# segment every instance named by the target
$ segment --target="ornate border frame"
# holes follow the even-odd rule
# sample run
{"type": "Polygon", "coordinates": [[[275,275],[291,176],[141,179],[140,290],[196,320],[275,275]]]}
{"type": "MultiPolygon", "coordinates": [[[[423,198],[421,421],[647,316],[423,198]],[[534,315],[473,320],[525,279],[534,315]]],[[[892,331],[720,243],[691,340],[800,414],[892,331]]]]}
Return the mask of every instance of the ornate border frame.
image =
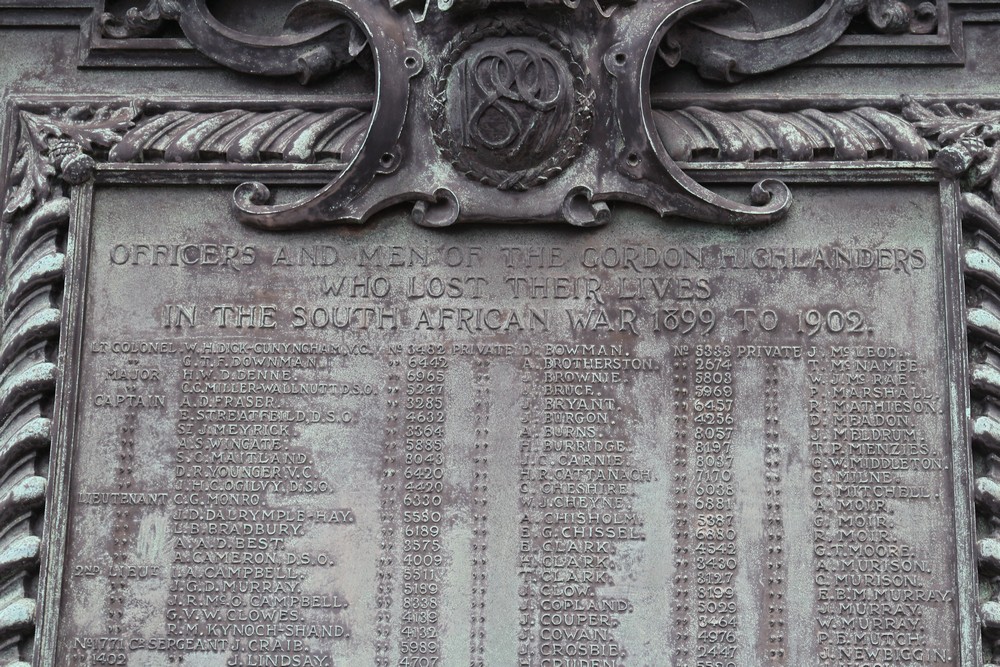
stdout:
{"type": "MultiPolygon", "coordinates": [[[[228,29],[212,17],[204,0],[151,0],[119,21],[109,16],[90,24],[88,60],[94,56],[94,29],[103,28],[100,46],[141,66],[184,48],[188,65],[220,64],[249,74],[298,75],[304,80],[320,78],[368,53],[375,63],[377,95],[360,99],[309,97],[268,102],[242,99],[169,102],[65,97],[11,99],[7,106],[0,236],[0,522],[0,580],[8,603],[0,609],[0,664],[42,664],[51,629],[35,625],[58,594],[58,582],[39,580],[41,563],[58,572],[59,538],[65,510],[54,502],[64,481],[71,421],[62,378],[72,376],[74,284],[65,277],[77,275],[87,258],[75,249],[96,183],[241,183],[233,201],[239,218],[264,227],[287,228],[333,220],[360,223],[379,209],[409,200],[415,223],[438,227],[462,220],[489,220],[498,192],[451,171],[428,133],[420,131],[421,113],[442,103],[423,73],[440,56],[465,13],[502,0],[307,0],[291,11],[282,37],[264,38],[228,29]],[[275,185],[323,185],[317,194],[293,205],[268,206],[269,191],[259,180],[275,185]],[[186,40],[151,38],[165,21],[177,21],[186,40]],[[425,180],[426,166],[411,155],[431,161],[452,176],[443,183],[425,180]]],[[[576,104],[612,121],[586,139],[593,168],[571,167],[555,190],[540,198],[517,192],[503,194],[517,214],[587,226],[609,222],[609,201],[628,201],[669,213],[722,224],[765,224],[782,216],[790,202],[788,189],[779,180],[941,182],[942,204],[962,220],[962,238],[949,239],[962,261],[949,269],[949,294],[964,294],[965,303],[950,303],[951,321],[966,326],[949,334],[960,353],[950,360],[953,381],[968,377],[968,388],[954,386],[952,433],[970,442],[974,479],[966,480],[977,523],[958,569],[978,567],[978,607],[972,591],[962,591],[962,646],[989,662],[1000,658],[1000,116],[998,99],[906,101],[862,98],[825,103],[792,99],[726,102],[724,107],[651,97],[648,84],[655,59],[690,61],[706,77],[728,80],[774,70],[816,54],[815,63],[838,63],[844,48],[884,37],[841,37],[862,11],[881,32],[913,32],[893,44],[913,63],[960,60],[963,10],[984,20],[1000,20],[986,0],[940,0],[936,32],[900,0],[824,0],[811,16],[785,30],[739,32],[714,26],[714,14],[726,5],[716,0],[604,1],[535,0],[529,4],[576,40],[600,37],[610,46],[606,53],[585,55],[591,76],[603,78],[593,100],[578,98],[576,104]],[[740,181],[760,178],[751,207],[720,197],[699,183],[740,181]]],[[[51,20],[79,10],[77,2],[67,2],[51,20]]]]}
{"type": "Polygon", "coordinates": [[[141,140],[156,128],[136,129],[133,155],[111,161],[112,145],[123,155],[127,146],[121,143],[140,108],[131,101],[120,99],[88,100],[10,98],[5,104],[3,145],[10,149],[0,156],[0,181],[4,192],[0,238],[0,436],[0,583],[6,595],[0,611],[0,665],[48,664],[42,656],[32,654],[44,643],[35,637],[44,597],[40,563],[58,558],[60,538],[48,539],[47,526],[59,526],[62,511],[53,499],[65,474],[61,453],[71,437],[72,414],[62,399],[62,378],[71,372],[73,307],[65,277],[74,275],[72,265],[82,260],[71,227],[89,221],[89,202],[96,182],[156,184],[214,180],[234,185],[251,177],[316,187],[342,166],[336,155],[357,136],[357,120],[370,100],[354,98],[283,100],[281,105],[243,99],[168,105],[148,100],[147,112],[173,128],[159,134],[178,162],[141,163],[158,148],[141,140]],[[265,142],[258,147],[267,157],[252,156],[255,164],[243,164],[237,154],[226,165],[198,160],[197,150],[211,148],[197,140],[211,127],[217,129],[226,121],[239,124],[234,108],[242,109],[241,122],[258,121],[266,126],[281,121],[296,128],[283,143],[265,142]],[[328,164],[304,164],[318,155],[328,164]],[[331,112],[316,112],[317,106],[335,109],[331,112]]]}
{"type": "MultiPolygon", "coordinates": [[[[0,520],[4,530],[0,579],[9,600],[0,611],[0,664],[45,664],[42,653],[52,640],[52,626],[36,628],[47,608],[58,600],[58,582],[40,580],[40,566],[57,572],[64,513],[56,499],[67,472],[65,456],[72,422],[62,386],[79,342],[70,337],[75,314],[66,275],[78,275],[85,258],[76,248],[78,231],[88,224],[93,188],[102,184],[233,184],[256,177],[278,185],[316,185],[337,173],[364,127],[367,99],[312,97],[266,102],[246,99],[169,101],[147,99],[141,107],[127,100],[55,98],[10,99],[5,110],[10,154],[3,156],[5,218],[0,229],[0,262],[4,279],[0,299],[0,520]],[[298,127],[297,141],[274,142],[274,127],[298,127]]],[[[971,447],[973,479],[956,478],[956,485],[968,484],[976,531],[962,548],[969,560],[958,568],[978,569],[978,591],[964,591],[962,644],[986,663],[994,661],[1000,629],[1000,216],[1000,111],[986,111],[972,102],[1000,108],[1000,100],[909,101],[869,99],[813,110],[805,100],[784,100],[774,109],[748,103],[746,110],[722,110],[655,100],[662,127],[674,128],[665,144],[679,164],[701,182],[730,182],[781,177],[792,182],[941,182],[942,206],[962,220],[962,238],[953,238],[962,264],[951,267],[955,294],[965,294],[965,303],[950,303],[952,322],[965,324],[951,332],[957,349],[969,349],[950,360],[954,381],[952,433],[971,447]]]]}

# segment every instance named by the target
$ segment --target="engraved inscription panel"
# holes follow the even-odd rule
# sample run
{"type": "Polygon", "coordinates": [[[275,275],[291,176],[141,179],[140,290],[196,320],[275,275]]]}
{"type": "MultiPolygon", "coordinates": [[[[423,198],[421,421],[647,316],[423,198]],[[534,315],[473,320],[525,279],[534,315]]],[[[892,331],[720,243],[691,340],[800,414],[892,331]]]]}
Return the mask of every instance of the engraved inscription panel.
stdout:
{"type": "Polygon", "coordinates": [[[706,667],[958,664],[959,587],[955,523],[965,521],[965,447],[951,427],[953,381],[949,378],[945,225],[936,186],[800,186],[788,221],[750,232],[671,222],[623,208],[603,230],[500,226],[428,231],[392,214],[362,227],[273,235],[233,223],[222,188],[98,188],[79,314],[78,373],[66,382],[76,406],[68,485],[59,492],[68,509],[57,665],[340,666],[706,667]]]}

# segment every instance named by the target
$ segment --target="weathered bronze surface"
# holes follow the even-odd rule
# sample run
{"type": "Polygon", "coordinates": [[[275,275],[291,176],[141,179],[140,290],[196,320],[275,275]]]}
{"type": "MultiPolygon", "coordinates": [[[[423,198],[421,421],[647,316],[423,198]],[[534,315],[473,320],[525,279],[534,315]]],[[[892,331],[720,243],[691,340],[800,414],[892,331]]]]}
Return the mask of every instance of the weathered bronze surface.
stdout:
{"type": "Polygon", "coordinates": [[[64,500],[69,504],[55,662],[233,665],[540,665],[957,664],[964,652],[955,629],[968,576],[957,568],[961,539],[951,528],[966,521],[968,452],[953,444],[955,377],[939,361],[959,344],[949,305],[958,295],[954,279],[956,221],[941,205],[937,186],[803,186],[790,219],[750,236],[624,210],[605,229],[586,234],[555,228],[481,228],[441,235],[391,215],[357,231],[279,236],[252,231],[231,220],[218,189],[113,188],[96,194],[91,227],[78,238],[83,252],[68,396],[74,417],[64,500]]]}
{"type": "Polygon", "coordinates": [[[1000,651],[1000,213],[999,3],[992,0],[745,0],[307,0],[303,2],[0,0],[0,623],[0,665],[517,667],[993,666],[1000,651]]]}

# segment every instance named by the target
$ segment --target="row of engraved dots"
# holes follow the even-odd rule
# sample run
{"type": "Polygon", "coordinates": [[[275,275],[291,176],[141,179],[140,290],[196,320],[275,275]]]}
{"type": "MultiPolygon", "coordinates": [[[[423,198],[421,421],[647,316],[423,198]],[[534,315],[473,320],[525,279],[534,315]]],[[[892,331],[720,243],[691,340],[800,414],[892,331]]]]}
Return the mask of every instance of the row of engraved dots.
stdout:
{"type": "MultiPolygon", "coordinates": [[[[123,422],[120,429],[115,475],[117,486],[120,492],[127,492],[134,483],[133,468],[137,411],[132,408],[125,412],[123,422]]],[[[131,513],[124,509],[116,509],[112,514],[111,556],[114,565],[123,564],[127,561],[131,530],[131,513]]],[[[106,628],[109,635],[121,634],[125,603],[126,578],[109,581],[107,589],[107,623],[106,628]]]]}
{"type": "Polygon", "coordinates": [[[539,660],[537,643],[538,635],[536,628],[540,611],[536,602],[539,591],[539,574],[535,569],[533,554],[529,552],[532,547],[534,497],[539,491],[534,469],[539,422],[537,407],[541,393],[537,372],[531,370],[531,361],[527,361],[520,374],[521,384],[519,430],[519,461],[521,479],[526,480],[521,486],[522,494],[520,500],[522,510],[525,514],[520,527],[519,580],[518,594],[520,599],[518,667],[535,667],[539,660]]]}
{"type": "Polygon", "coordinates": [[[481,358],[474,361],[473,378],[474,401],[473,414],[475,427],[473,461],[473,492],[471,496],[473,528],[472,548],[473,558],[470,637],[470,667],[484,667],[486,628],[485,624],[488,532],[487,515],[490,399],[490,371],[488,358],[481,358]]]}
{"type": "Polygon", "coordinates": [[[397,356],[389,359],[388,363],[390,371],[387,378],[386,415],[386,425],[384,429],[382,478],[380,490],[380,553],[377,569],[377,605],[375,635],[376,639],[375,667],[388,667],[391,663],[390,653],[391,647],[395,533],[397,514],[396,457],[400,432],[400,405],[401,359],[397,356]]]}
{"type": "Polygon", "coordinates": [[[768,657],[773,665],[785,665],[785,608],[784,561],[783,550],[784,538],[782,512],[782,453],[780,444],[779,395],[779,366],[773,363],[766,369],[764,378],[765,480],[766,505],[765,510],[765,522],[767,545],[767,578],[768,612],[767,645],[768,657]]]}
{"type": "Polygon", "coordinates": [[[673,419],[674,423],[673,482],[675,512],[674,549],[674,617],[673,624],[676,643],[674,666],[679,667],[689,667],[691,655],[691,595],[690,584],[691,526],[688,510],[688,484],[690,408],[690,385],[688,353],[676,347],[672,364],[673,376],[673,419]]]}

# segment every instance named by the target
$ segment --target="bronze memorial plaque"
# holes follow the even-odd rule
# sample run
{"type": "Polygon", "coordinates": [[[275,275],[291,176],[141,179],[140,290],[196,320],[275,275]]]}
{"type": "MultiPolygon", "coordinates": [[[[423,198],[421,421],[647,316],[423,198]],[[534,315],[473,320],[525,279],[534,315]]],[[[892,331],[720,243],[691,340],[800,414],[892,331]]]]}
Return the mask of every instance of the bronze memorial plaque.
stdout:
{"type": "Polygon", "coordinates": [[[938,186],[801,186],[787,221],[752,233],[661,220],[637,210],[623,210],[603,229],[483,227],[444,232],[416,228],[404,216],[386,215],[362,228],[284,235],[253,231],[232,220],[220,189],[108,188],[97,191],[90,228],[81,230],[73,356],[67,530],[56,663],[151,665],[522,665],[526,667],[958,664],[959,587],[969,586],[952,526],[968,522],[967,450],[955,444],[956,382],[946,359],[956,346],[956,220],[942,205],[938,186]]]}
{"type": "Polygon", "coordinates": [[[1000,667],[1000,0],[0,0],[0,667],[1000,667]]]}

